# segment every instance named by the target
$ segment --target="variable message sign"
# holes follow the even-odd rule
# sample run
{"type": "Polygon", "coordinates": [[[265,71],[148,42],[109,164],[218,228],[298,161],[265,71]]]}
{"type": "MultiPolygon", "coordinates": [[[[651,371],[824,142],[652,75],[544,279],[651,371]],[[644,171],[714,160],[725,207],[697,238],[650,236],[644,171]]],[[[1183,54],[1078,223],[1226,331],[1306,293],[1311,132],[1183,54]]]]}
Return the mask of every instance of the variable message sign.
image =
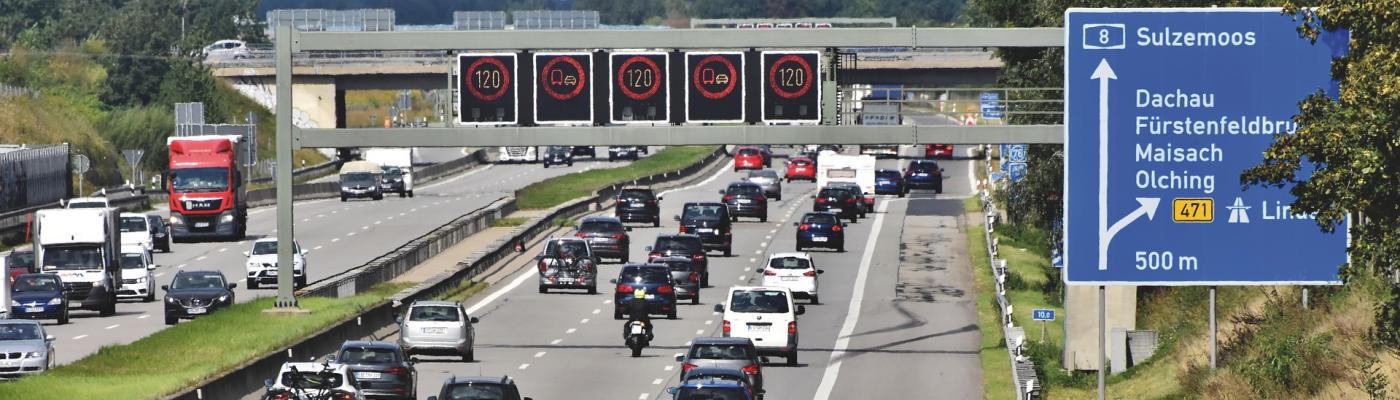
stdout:
{"type": "Polygon", "coordinates": [[[456,71],[459,79],[458,123],[466,125],[506,125],[518,123],[517,55],[508,53],[465,53],[458,55],[456,71]]]}
{"type": "Polygon", "coordinates": [[[761,55],[763,72],[761,85],[762,121],[768,123],[819,123],[821,116],[821,64],[820,53],[815,51],[763,51],[761,55]]]}
{"type": "Polygon", "coordinates": [[[535,53],[534,58],[534,102],[535,122],[542,124],[591,124],[594,118],[593,101],[593,85],[590,81],[592,68],[592,54],[584,52],[570,53],[535,53]]]}
{"type": "Polygon", "coordinates": [[[742,123],[745,119],[746,86],[744,80],[745,67],[743,53],[739,52],[686,52],[686,77],[688,81],[685,86],[686,122],[725,123],[742,123]]]}
{"type": "Polygon", "coordinates": [[[612,84],[609,97],[611,122],[615,124],[638,123],[665,123],[669,121],[670,87],[667,77],[669,58],[667,53],[659,52],[616,52],[609,55],[610,70],[613,75],[610,80],[612,84]]]}

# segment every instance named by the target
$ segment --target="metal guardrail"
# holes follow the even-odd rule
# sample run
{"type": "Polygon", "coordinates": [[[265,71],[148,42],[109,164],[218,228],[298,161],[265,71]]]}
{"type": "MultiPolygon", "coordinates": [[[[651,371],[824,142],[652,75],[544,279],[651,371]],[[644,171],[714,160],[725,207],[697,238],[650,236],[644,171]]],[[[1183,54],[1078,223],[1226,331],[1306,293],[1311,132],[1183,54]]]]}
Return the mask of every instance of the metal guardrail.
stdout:
{"type": "MultiPolygon", "coordinates": [[[[478,150],[468,155],[460,158],[426,167],[416,171],[416,176],[421,178],[414,184],[422,185],[452,173],[459,169],[480,163],[485,161],[485,150],[478,150]]],[[[302,200],[332,198],[340,195],[340,187],[338,182],[319,182],[317,183],[303,183],[293,185],[293,194],[294,200],[302,200]]],[[[247,191],[249,207],[255,207],[275,204],[276,198],[276,188],[264,188],[247,191]]]]}
{"type": "MultiPolygon", "coordinates": [[[[33,219],[33,214],[40,210],[62,208],[60,202],[54,202],[11,211],[0,214],[0,235],[7,235],[19,232],[29,232],[33,219]]],[[[141,193],[139,187],[115,189],[106,193],[98,192],[93,194],[94,197],[107,197],[112,206],[126,212],[134,212],[148,209],[152,201],[152,195],[141,193]]]]}
{"type": "MultiPolygon", "coordinates": [[[[1041,385],[1034,369],[1033,362],[1024,354],[1026,337],[1023,327],[1016,327],[1012,319],[1014,307],[1005,295],[1004,283],[1007,277],[1007,260],[998,258],[998,242],[995,237],[994,232],[998,219],[996,205],[991,196],[990,185],[984,185],[979,192],[985,218],[985,228],[983,233],[987,246],[988,258],[996,289],[995,296],[999,309],[999,315],[1002,326],[1004,341],[1009,353],[1011,372],[1017,399],[1024,400],[1033,400],[1041,398],[1041,385]]],[[[989,155],[985,162],[987,176],[991,176],[991,164],[989,155]]]]}
{"type": "MultiPolygon", "coordinates": [[[[292,172],[294,181],[309,177],[313,178],[329,170],[333,171],[341,165],[341,162],[337,160],[333,160],[319,164],[296,169],[292,172]]],[[[274,178],[270,175],[265,177],[260,177],[249,179],[249,183],[273,183],[274,178]]],[[[266,162],[271,160],[262,160],[266,162]]]]}

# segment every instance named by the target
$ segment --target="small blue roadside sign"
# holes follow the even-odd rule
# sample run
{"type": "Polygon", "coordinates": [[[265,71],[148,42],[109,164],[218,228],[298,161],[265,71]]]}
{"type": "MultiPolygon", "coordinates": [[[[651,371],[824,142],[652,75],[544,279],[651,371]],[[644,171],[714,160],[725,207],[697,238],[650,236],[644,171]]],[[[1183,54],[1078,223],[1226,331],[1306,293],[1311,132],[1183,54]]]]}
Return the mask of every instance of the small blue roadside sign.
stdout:
{"type": "Polygon", "coordinates": [[[1032,309],[1032,321],[1055,321],[1055,310],[1051,309],[1032,309]]]}
{"type": "Polygon", "coordinates": [[[1010,181],[1014,183],[1024,179],[1027,173],[1027,164],[1023,162],[1011,162],[1006,165],[1008,174],[1010,181]]]}
{"type": "Polygon", "coordinates": [[[980,92],[980,106],[982,119],[987,120],[997,120],[1001,119],[1003,114],[1001,109],[1000,94],[997,92],[980,92]]]}
{"type": "Polygon", "coordinates": [[[1028,161],[1028,145],[1024,144],[1013,144],[1009,145],[1006,145],[1004,154],[1003,152],[1001,156],[1011,162],[1019,162],[1023,163],[1028,161]]]}
{"type": "MultiPolygon", "coordinates": [[[[1337,226],[1334,233],[1323,233],[1312,215],[1290,212],[1291,187],[1242,187],[1239,174],[1262,161],[1264,150],[1280,135],[1292,134],[1298,127],[1291,117],[1299,113],[1298,102],[1318,90],[1336,97],[1337,85],[1330,77],[1331,61],[1345,54],[1349,35],[1344,31],[1324,32],[1315,43],[1298,35],[1298,19],[1271,8],[1071,9],[1066,12],[1065,121],[1065,283],[1088,285],[1216,285],[1339,284],[1338,267],[1347,261],[1348,226],[1337,226]]],[[[1305,180],[1311,171],[1303,170],[1298,177],[1305,180]]]]}

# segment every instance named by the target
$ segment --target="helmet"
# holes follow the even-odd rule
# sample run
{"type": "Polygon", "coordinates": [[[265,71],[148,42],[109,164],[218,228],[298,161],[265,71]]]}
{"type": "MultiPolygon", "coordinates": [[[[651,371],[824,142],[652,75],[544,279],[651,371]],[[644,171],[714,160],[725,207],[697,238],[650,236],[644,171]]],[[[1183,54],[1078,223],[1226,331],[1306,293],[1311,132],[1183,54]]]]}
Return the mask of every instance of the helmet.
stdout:
{"type": "Polygon", "coordinates": [[[643,300],[645,299],[646,293],[646,292],[645,288],[637,288],[636,290],[635,288],[633,295],[634,295],[634,299],[643,300]]]}

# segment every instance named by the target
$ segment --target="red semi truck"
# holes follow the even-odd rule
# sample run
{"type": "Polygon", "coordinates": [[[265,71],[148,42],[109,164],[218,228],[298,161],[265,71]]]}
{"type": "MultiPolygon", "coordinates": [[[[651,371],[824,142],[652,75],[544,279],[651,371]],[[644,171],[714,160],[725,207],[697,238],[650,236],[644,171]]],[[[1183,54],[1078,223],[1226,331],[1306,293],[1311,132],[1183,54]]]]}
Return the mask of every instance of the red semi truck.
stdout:
{"type": "Polygon", "coordinates": [[[245,149],[240,144],[242,137],[231,135],[170,137],[167,142],[169,150],[169,166],[165,181],[169,196],[170,226],[172,241],[188,241],[194,239],[221,239],[240,240],[245,237],[247,220],[247,200],[242,168],[245,149]]]}

